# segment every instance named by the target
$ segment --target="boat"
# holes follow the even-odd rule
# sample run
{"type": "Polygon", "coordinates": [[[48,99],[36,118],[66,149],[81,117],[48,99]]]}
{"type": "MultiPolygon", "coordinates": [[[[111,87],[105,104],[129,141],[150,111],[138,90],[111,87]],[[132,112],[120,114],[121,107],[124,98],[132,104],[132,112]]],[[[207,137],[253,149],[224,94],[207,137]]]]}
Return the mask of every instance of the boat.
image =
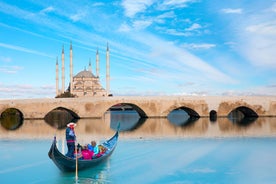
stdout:
{"type": "Polygon", "coordinates": [[[68,157],[61,153],[58,149],[56,145],[56,138],[55,136],[51,146],[51,147],[48,153],[48,155],[50,158],[59,169],[64,172],[69,172],[76,171],[76,167],[77,165],[77,170],[83,170],[89,168],[91,168],[106,160],[113,152],[117,144],[118,139],[119,135],[119,131],[117,130],[115,134],[108,140],[100,144],[107,148],[107,151],[102,155],[100,157],[89,160],[77,159],[77,163],[75,158],[68,157]]]}

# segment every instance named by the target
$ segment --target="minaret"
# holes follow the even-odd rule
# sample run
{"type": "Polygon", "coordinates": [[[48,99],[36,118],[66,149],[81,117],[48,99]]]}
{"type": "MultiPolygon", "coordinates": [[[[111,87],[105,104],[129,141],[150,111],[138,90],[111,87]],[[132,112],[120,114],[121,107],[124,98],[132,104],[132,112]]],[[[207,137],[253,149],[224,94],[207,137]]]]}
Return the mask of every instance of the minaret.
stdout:
{"type": "Polygon", "coordinates": [[[62,48],[62,86],[61,93],[64,93],[65,89],[65,75],[64,60],[64,45],[62,48]]]}
{"type": "Polygon", "coordinates": [[[92,74],[92,72],[91,59],[92,58],[89,58],[89,63],[88,72],[89,70],[92,74]]]}
{"type": "Polygon", "coordinates": [[[96,77],[100,78],[99,77],[99,55],[98,50],[97,48],[96,57],[96,77]]]}
{"type": "Polygon", "coordinates": [[[56,96],[60,95],[59,94],[59,73],[58,60],[58,56],[56,59],[56,96]]]}
{"type": "Polygon", "coordinates": [[[73,56],[72,45],[72,41],[70,44],[70,93],[72,93],[73,89],[73,56]]]}
{"type": "Polygon", "coordinates": [[[107,42],[106,58],[106,90],[107,96],[109,95],[110,91],[110,73],[109,68],[110,68],[109,64],[110,66],[109,55],[109,47],[107,42]]]}

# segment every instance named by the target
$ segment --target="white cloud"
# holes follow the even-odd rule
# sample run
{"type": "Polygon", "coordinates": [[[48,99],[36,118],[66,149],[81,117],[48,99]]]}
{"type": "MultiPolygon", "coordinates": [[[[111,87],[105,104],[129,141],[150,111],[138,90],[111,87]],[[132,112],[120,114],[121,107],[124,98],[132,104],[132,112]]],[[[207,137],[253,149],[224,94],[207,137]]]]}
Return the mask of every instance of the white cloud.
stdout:
{"type": "Polygon", "coordinates": [[[192,49],[209,49],[217,46],[214,44],[202,43],[204,44],[196,44],[192,43],[190,44],[185,44],[181,45],[185,48],[192,49]]]}
{"type": "Polygon", "coordinates": [[[227,9],[224,9],[220,10],[224,13],[229,14],[240,14],[244,11],[243,10],[239,8],[237,9],[225,8],[227,9]]]}
{"type": "Polygon", "coordinates": [[[152,21],[151,20],[147,20],[143,21],[139,20],[140,21],[134,21],[133,24],[134,29],[139,30],[144,29],[152,24],[152,21]]]}
{"type": "Polygon", "coordinates": [[[14,98],[14,99],[30,98],[34,98],[34,96],[37,98],[53,98],[55,93],[55,86],[49,86],[47,89],[43,86],[35,86],[26,84],[24,85],[19,84],[13,85],[9,85],[2,83],[1,82],[0,89],[0,95],[1,99],[10,99],[14,98]]]}
{"type": "Polygon", "coordinates": [[[96,2],[95,4],[94,2],[92,6],[95,7],[103,6],[106,5],[102,2],[96,2]]]}
{"type": "Polygon", "coordinates": [[[183,31],[183,32],[175,30],[176,29],[165,29],[164,33],[165,32],[168,34],[176,36],[191,36],[194,35],[190,32],[187,32],[183,31]]]}
{"type": "Polygon", "coordinates": [[[272,5],[271,10],[272,12],[276,13],[276,2],[272,5]]]}
{"type": "Polygon", "coordinates": [[[266,35],[264,36],[272,35],[276,36],[276,21],[271,21],[273,22],[266,22],[261,24],[251,25],[247,27],[246,28],[245,30],[252,33],[260,35],[266,35]]]}
{"type": "Polygon", "coordinates": [[[125,23],[121,24],[118,30],[120,32],[129,32],[131,29],[131,27],[125,23]]]}
{"type": "Polygon", "coordinates": [[[258,36],[253,36],[249,39],[244,41],[246,42],[241,45],[240,44],[242,50],[241,50],[245,57],[253,64],[257,66],[265,67],[274,68],[276,67],[276,59],[275,61],[276,55],[275,51],[276,45],[276,41],[272,40],[268,37],[258,36]]]}
{"type": "Polygon", "coordinates": [[[17,66],[0,66],[0,73],[4,73],[13,74],[18,72],[18,71],[23,69],[23,67],[17,66]]]}
{"type": "Polygon", "coordinates": [[[85,17],[86,17],[87,14],[86,11],[82,11],[80,12],[79,12],[70,16],[70,19],[74,22],[76,22],[80,20],[85,17]]]}
{"type": "Polygon", "coordinates": [[[260,24],[250,25],[245,28],[243,33],[242,34],[241,44],[239,44],[241,53],[253,64],[257,66],[259,66],[271,68],[276,68],[276,59],[275,61],[276,55],[275,49],[276,47],[276,23],[275,21],[271,21],[269,22],[265,22],[260,24]]]}
{"type": "Polygon", "coordinates": [[[0,41],[0,47],[1,47],[5,48],[19,51],[29,53],[38,55],[47,57],[51,58],[55,58],[54,57],[44,53],[37,51],[33,50],[18,46],[8,44],[2,43],[0,41]]]}
{"type": "Polygon", "coordinates": [[[7,62],[11,62],[13,60],[9,57],[0,56],[0,61],[7,62]]]}
{"type": "MultiPolygon", "coordinates": [[[[194,55],[193,55],[185,50],[180,48],[174,44],[166,42],[159,38],[149,34],[143,34],[143,36],[136,35],[134,39],[135,39],[139,42],[144,44],[148,46],[151,50],[149,54],[148,60],[152,61],[153,63],[156,62],[159,64],[158,68],[163,68],[167,70],[166,72],[168,73],[172,70],[174,72],[173,76],[178,76],[179,79],[185,75],[185,77],[190,78],[189,73],[195,73],[199,72],[205,75],[200,77],[200,80],[211,79],[214,81],[225,83],[235,83],[236,81],[231,78],[224,73],[213,67],[206,62],[194,55]],[[158,58],[158,61],[155,59],[158,58]]],[[[166,75],[163,73],[166,77],[171,74],[166,75]]]]}
{"type": "Polygon", "coordinates": [[[167,0],[163,2],[164,3],[159,4],[158,9],[163,10],[172,9],[176,9],[185,7],[189,6],[186,4],[191,3],[196,1],[194,0],[167,0]]]}
{"type": "Polygon", "coordinates": [[[55,11],[53,10],[55,9],[51,6],[48,7],[40,11],[41,14],[45,14],[51,12],[55,11]]]}
{"type": "Polygon", "coordinates": [[[125,14],[126,16],[131,18],[135,16],[137,13],[144,12],[147,8],[148,6],[152,5],[153,1],[154,0],[125,0],[122,2],[122,6],[123,6],[125,10],[125,14]]]}
{"type": "Polygon", "coordinates": [[[203,27],[201,25],[197,23],[193,23],[190,27],[186,28],[185,31],[192,31],[197,30],[203,27]]]}

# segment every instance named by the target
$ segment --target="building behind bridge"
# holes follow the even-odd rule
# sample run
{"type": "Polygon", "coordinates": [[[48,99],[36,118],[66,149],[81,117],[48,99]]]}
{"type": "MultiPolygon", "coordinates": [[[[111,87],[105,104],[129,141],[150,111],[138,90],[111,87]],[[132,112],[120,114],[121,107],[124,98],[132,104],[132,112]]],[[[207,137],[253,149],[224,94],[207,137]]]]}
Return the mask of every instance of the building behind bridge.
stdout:
{"type": "Polygon", "coordinates": [[[56,62],[56,96],[58,96],[65,93],[65,92],[69,92],[72,95],[78,97],[83,97],[104,96],[109,96],[110,94],[110,78],[109,51],[109,47],[107,44],[106,53],[106,88],[105,90],[101,84],[100,85],[99,70],[99,53],[97,48],[96,57],[96,74],[93,74],[91,65],[91,61],[89,61],[89,66],[87,71],[86,68],[82,71],[73,76],[73,53],[72,42],[70,45],[70,82],[68,87],[66,91],[65,88],[65,77],[64,50],[64,46],[62,49],[62,65],[61,69],[62,75],[61,82],[62,80],[62,86],[60,90],[59,87],[59,68],[58,59],[56,62]]]}

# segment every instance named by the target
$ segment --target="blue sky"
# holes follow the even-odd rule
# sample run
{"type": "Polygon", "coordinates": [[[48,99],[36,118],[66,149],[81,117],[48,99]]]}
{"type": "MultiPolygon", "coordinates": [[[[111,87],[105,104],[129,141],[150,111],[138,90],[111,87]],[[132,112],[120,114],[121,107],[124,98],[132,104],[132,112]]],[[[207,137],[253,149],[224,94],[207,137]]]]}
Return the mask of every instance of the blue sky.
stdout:
{"type": "Polygon", "coordinates": [[[229,1],[213,0],[126,0],[105,1],[85,0],[56,1],[32,0],[0,0],[0,98],[53,98],[55,94],[55,66],[57,57],[61,67],[61,51],[63,44],[65,51],[65,65],[66,85],[69,85],[69,55],[70,41],[73,46],[73,53],[74,75],[88,67],[89,59],[91,59],[93,72],[95,73],[95,55],[98,47],[100,55],[100,80],[105,88],[105,50],[108,42],[110,50],[110,73],[111,77],[110,86],[112,95],[276,95],[276,0],[233,0],[229,1]]]}

